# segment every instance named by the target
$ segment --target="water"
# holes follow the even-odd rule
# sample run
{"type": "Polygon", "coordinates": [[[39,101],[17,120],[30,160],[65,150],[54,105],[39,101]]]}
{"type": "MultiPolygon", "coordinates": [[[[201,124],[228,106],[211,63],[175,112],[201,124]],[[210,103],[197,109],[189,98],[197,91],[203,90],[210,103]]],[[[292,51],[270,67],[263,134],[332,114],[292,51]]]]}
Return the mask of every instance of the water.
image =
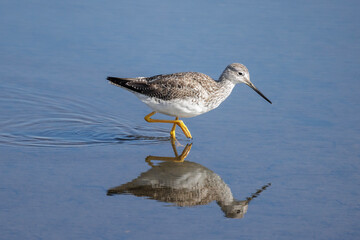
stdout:
{"type": "Polygon", "coordinates": [[[223,1],[139,2],[87,2],[12,1],[0,3],[0,151],[0,232],[3,239],[163,239],[358,239],[360,214],[359,196],[360,138],[359,75],[360,49],[358,40],[360,36],[359,5],[356,1],[321,1],[305,3],[256,1],[252,2],[223,1]],[[218,109],[198,117],[184,120],[195,139],[190,142],[178,131],[177,153],[180,157],[185,146],[192,143],[184,163],[153,161],[149,165],[148,156],[174,158],[175,154],[169,136],[170,125],[146,123],[142,118],[151,111],[133,95],[106,82],[106,76],[136,77],[183,71],[199,71],[217,78],[226,66],[233,62],[241,62],[249,68],[252,82],[274,103],[269,104],[245,85],[237,86],[229,98],[218,109]],[[130,190],[112,195],[110,190],[147,174],[161,186],[155,190],[143,183],[144,192],[130,190]],[[242,218],[231,218],[221,206],[219,197],[230,196],[213,189],[229,192],[239,202],[242,218]],[[200,183],[208,176],[218,179],[206,185],[210,190],[206,196],[200,183]],[[182,195],[170,195],[179,192],[182,185],[182,195]]]}

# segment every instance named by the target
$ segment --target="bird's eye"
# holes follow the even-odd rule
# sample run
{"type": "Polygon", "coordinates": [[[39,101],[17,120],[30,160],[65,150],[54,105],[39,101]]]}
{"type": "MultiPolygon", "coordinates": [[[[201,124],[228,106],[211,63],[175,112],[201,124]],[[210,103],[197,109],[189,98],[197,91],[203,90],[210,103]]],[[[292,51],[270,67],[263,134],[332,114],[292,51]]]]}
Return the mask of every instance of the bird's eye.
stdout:
{"type": "Polygon", "coordinates": [[[240,76],[245,75],[241,72],[238,72],[238,73],[240,76]]]}

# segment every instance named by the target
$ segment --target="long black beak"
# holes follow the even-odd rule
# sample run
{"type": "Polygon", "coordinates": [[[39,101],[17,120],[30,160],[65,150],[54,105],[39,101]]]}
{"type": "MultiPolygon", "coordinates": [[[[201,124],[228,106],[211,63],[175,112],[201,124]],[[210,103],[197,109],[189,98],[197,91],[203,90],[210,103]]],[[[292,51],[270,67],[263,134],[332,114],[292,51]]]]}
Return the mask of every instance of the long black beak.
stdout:
{"type": "Polygon", "coordinates": [[[248,82],[244,82],[250,87],[262,97],[271,104],[273,103],[255,87],[254,84],[253,85],[250,81],[248,82]]]}

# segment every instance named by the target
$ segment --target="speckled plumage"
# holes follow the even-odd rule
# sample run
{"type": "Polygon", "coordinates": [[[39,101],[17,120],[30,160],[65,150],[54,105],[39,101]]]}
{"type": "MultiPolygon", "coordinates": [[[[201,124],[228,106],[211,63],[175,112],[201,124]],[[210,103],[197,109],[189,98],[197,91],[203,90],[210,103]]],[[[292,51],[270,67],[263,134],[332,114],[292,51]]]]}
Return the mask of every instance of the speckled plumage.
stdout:
{"type": "Polygon", "coordinates": [[[153,97],[162,100],[166,101],[176,99],[192,98],[197,99],[203,97],[204,94],[211,89],[215,89],[218,87],[215,81],[208,76],[204,74],[195,72],[181,72],[183,73],[178,73],[163,75],[157,75],[152,77],[144,78],[143,77],[137,78],[128,78],[118,79],[118,82],[112,81],[117,85],[124,87],[131,91],[145,95],[149,97],[153,97]]]}
{"type": "Polygon", "coordinates": [[[150,77],[126,78],[109,77],[107,78],[111,83],[124,88],[134,93],[142,101],[155,111],[168,115],[178,117],[193,117],[209,111],[219,106],[230,94],[235,85],[242,82],[247,84],[268,101],[271,103],[266,97],[259,92],[251,82],[248,70],[244,65],[238,63],[234,63],[227,66],[217,82],[206,74],[195,72],[185,72],[162,75],[158,75],[150,77]]]}
{"type": "Polygon", "coordinates": [[[109,189],[107,195],[122,194],[132,194],[136,196],[149,198],[164,202],[173,203],[175,206],[186,207],[209,204],[215,200],[227,217],[234,218],[242,218],[247,211],[249,202],[267,188],[270,184],[264,186],[245,200],[238,200],[234,198],[231,190],[226,183],[222,180],[220,176],[209,169],[197,163],[185,161],[180,163],[179,162],[162,162],[143,173],[132,181],[113,188],[109,189]]]}
{"type": "Polygon", "coordinates": [[[130,182],[108,190],[107,195],[122,194],[132,194],[136,196],[149,198],[164,202],[172,203],[176,206],[183,207],[187,207],[201,205],[205,205],[210,203],[216,201],[224,212],[227,217],[236,218],[242,218],[247,211],[249,200],[245,200],[239,201],[234,198],[231,190],[221,177],[209,169],[199,164],[192,162],[185,161],[180,163],[172,162],[162,162],[157,165],[130,182]]]}

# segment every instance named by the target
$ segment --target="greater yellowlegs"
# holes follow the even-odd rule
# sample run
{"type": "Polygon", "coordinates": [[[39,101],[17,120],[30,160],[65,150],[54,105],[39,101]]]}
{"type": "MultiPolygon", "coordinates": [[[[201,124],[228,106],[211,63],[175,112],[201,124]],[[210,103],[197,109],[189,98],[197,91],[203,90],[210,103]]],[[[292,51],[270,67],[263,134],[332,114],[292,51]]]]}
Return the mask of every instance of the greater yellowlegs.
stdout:
{"type": "Polygon", "coordinates": [[[181,156],[178,155],[174,141],[172,141],[172,146],[176,157],[150,156],[146,157],[146,161],[150,164],[151,168],[132,181],[110,189],[107,191],[107,195],[122,194],[131,194],[173,204],[176,206],[186,207],[209,204],[215,200],[227,217],[234,218],[242,218],[247,211],[250,201],[260,195],[261,192],[271,185],[271,183],[265,185],[255,193],[243,200],[238,200],[234,198],[231,190],[227,184],[222,180],[220,176],[209,169],[197,163],[184,160],[189,153],[191,148],[191,144],[186,145],[181,156]],[[155,165],[151,161],[162,161],[155,165]]]}
{"type": "Polygon", "coordinates": [[[175,139],[175,129],[177,124],[188,138],[192,138],[190,132],[184,123],[178,118],[187,118],[196,116],[207,112],[218,107],[230,94],[236,83],[244,83],[250,87],[271,104],[271,101],[262,94],[254,85],[250,80],[249,70],[243,65],[238,63],[234,63],[227,66],[217,81],[204,74],[196,72],[185,72],[162,75],[158,75],[150,77],[124,78],[110,77],[107,78],[110,82],[134,93],[139,99],[150,107],[154,111],[144,117],[147,122],[153,122],[172,123],[173,126],[170,132],[171,137],[175,139]],[[177,118],[174,120],[162,120],[150,118],[157,112],[177,118]]]}

